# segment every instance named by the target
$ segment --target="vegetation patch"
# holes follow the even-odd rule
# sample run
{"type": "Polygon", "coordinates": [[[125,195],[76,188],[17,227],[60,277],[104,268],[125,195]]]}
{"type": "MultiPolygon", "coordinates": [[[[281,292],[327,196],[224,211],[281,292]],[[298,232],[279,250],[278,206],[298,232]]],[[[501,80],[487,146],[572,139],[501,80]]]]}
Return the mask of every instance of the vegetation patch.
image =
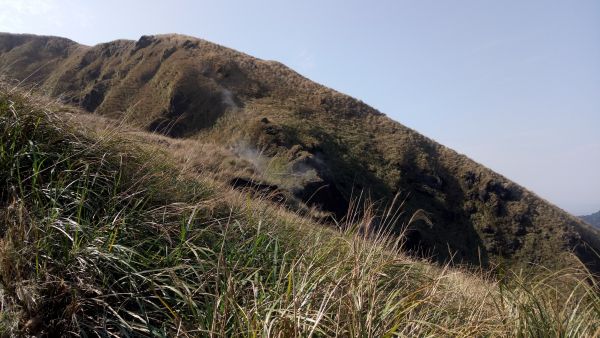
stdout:
{"type": "Polygon", "coordinates": [[[392,236],[389,229],[402,215],[395,207],[379,215],[367,206],[348,214],[337,230],[324,227],[272,203],[226,189],[222,185],[186,175],[170,162],[168,155],[115,135],[111,137],[83,129],[76,129],[42,104],[17,94],[0,95],[0,181],[5,182],[0,191],[0,329],[1,335],[74,336],[455,336],[593,336],[600,327],[600,300],[597,283],[582,266],[532,275],[507,271],[498,276],[433,265],[402,254],[403,236],[392,236]],[[379,229],[372,228],[375,219],[381,220],[379,229]]]}

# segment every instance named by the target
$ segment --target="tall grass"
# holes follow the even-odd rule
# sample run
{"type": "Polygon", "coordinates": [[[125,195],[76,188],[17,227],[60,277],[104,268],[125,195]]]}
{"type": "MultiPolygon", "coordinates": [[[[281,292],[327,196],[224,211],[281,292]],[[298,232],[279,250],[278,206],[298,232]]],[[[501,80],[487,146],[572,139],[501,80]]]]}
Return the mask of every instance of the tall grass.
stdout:
{"type": "Polygon", "coordinates": [[[219,185],[186,177],[168,163],[168,155],[152,154],[117,137],[102,139],[90,131],[73,130],[54,114],[24,101],[20,96],[3,94],[0,100],[0,180],[5,183],[0,191],[0,332],[5,335],[144,336],[351,336],[374,337],[411,336],[562,336],[598,336],[600,325],[600,300],[597,281],[582,267],[532,274],[509,271],[500,276],[453,267],[441,267],[403,255],[401,237],[392,236],[385,225],[399,220],[397,206],[380,216],[367,207],[356,208],[337,229],[325,228],[266,201],[222,189],[219,185]]]}

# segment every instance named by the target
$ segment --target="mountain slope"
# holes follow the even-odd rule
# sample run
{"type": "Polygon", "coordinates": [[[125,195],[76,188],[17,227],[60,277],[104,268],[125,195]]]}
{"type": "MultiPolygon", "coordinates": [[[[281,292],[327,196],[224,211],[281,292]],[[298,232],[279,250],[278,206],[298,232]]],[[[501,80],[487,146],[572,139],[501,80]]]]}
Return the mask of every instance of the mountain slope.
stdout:
{"type": "Polygon", "coordinates": [[[331,212],[339,218],[346,214],[351,200],[362,193],[382,205],[389,204],[399,192],[409,213],[422,209],[426,211],[433,224],[416,223],[408,230],[406,247],[442,261],[480,265],[540,263],[547,265],[561,264],[555,253],[572,250],[593,269],[600,271],[599,259],[588,247],[600,252],[598,231],[502,176],[390,119],[362,102],[312,82],[277,62],[260,60],[209,42],[181,35],[144,36],[137,41],[120,40],[89,47],[62,38],[1,34],[0,39],[0,71],[9,78],[18,79],[20,87],[32,86],[67,103],[79,106],[90,112],[126,121],[133,126],[175,138],[194,140],[217,144],[245,160],[246,166],[238,172],[232,169],[231,182],[243,180],[274,190],[284,190],[307,205],[331,212]]]}
{"type": "MultiPolygon", "coordinates": [[[[161,143],[144,142],[157,137],[94,115],[71,115],[72,107],[60,106],[41,97],[5,88],[0,81],[0,204],[0,336],[5,337],[157,337],[221,337],[276,336],[362,337],[401,336],[514,337],[593,336],[600,326],[599,284],[580,264],[557,271],[505,271],[499,279],[491,274],[438,266],[404,255],[396,239],[381,232],[364,231],[373,215],[347,219],[338,230],[330,229],[264,199],[254,198],[211,179],[210,171],[193,172],[178,166],[177,155],[162,149],[161,143]]],[[[569,253],[556,255],[567,260],[569,253]]]]}
{"type": "Polygon", "coordinates": [[[598,228],[600,228],[600,211],[590,215],[582,216],[581,217],[583,220],[592,225],[598,228]]]}

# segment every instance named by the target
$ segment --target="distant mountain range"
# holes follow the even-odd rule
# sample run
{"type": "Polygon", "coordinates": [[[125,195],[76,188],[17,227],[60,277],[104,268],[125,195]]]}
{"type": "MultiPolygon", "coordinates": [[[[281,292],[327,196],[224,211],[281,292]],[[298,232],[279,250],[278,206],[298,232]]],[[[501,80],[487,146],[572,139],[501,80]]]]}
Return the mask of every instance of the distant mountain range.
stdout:
{"type": "Polygon", "coordinates": [[[588,223],[598,228],[600,228],[600,211],[597,212],[589,215],[583,216],[579,216],[588,223]]]}
{"type": "Polygon", "coordinates": [[[212,168],[201,161],[217,161],[216,153],[228,153],[221,162],[213,166],[226,183],[238,189],[242,186],[275,195],[281,200],[293,200],[341,219],[351,208],[352,200],[362,194],[383,207],[395,201],[398,193],[408,216],[423,209],[433,224],[415,223],[405,232],[403,221],[396,224],[395,230],[406,235],[406,248],[438,261],[490,266],[499,264],[562,263],[556,252],[573,252],[586,263],[600,271],[600,261],[594,253],[600,251],[600,233],[578,218],[565,212],[503,176],[391,119],[361,101],[311,81],[278,62],[262,60],[204,40],[182,35],[143,36],[137,41],[119,40],[88,47],[64,38],[0,33],[0,73],[23,88],[30,88],[100,116],[125,121],[133,127],[164,136],[164,144],[193,140],[202,140],[208,145],[185,155],[199,162],[190,164],[191,168],[212,168]],[[201,156],[202,149],[214,149],[214,155],[201,156]]]}

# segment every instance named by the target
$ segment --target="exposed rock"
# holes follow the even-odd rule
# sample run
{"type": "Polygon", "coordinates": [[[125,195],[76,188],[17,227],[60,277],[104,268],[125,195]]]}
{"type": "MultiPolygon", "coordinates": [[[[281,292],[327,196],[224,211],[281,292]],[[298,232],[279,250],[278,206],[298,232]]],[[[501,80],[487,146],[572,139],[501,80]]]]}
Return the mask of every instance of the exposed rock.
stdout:
{"type": "Polygon", "coordinates": [[[148,36],[144,35],[145,36],[141,36],[139,40],[136,42],[135,47],[132,52],[132,53],[149,46],[154,42],[157,40],[152,36],[148,36]]]}
{"type": "Polygon", "coordinates": [[[186,49],[195,49],[199,47],[198,42],[195,42],[189,39],[185,41],[182,46],[186,49]]]}

